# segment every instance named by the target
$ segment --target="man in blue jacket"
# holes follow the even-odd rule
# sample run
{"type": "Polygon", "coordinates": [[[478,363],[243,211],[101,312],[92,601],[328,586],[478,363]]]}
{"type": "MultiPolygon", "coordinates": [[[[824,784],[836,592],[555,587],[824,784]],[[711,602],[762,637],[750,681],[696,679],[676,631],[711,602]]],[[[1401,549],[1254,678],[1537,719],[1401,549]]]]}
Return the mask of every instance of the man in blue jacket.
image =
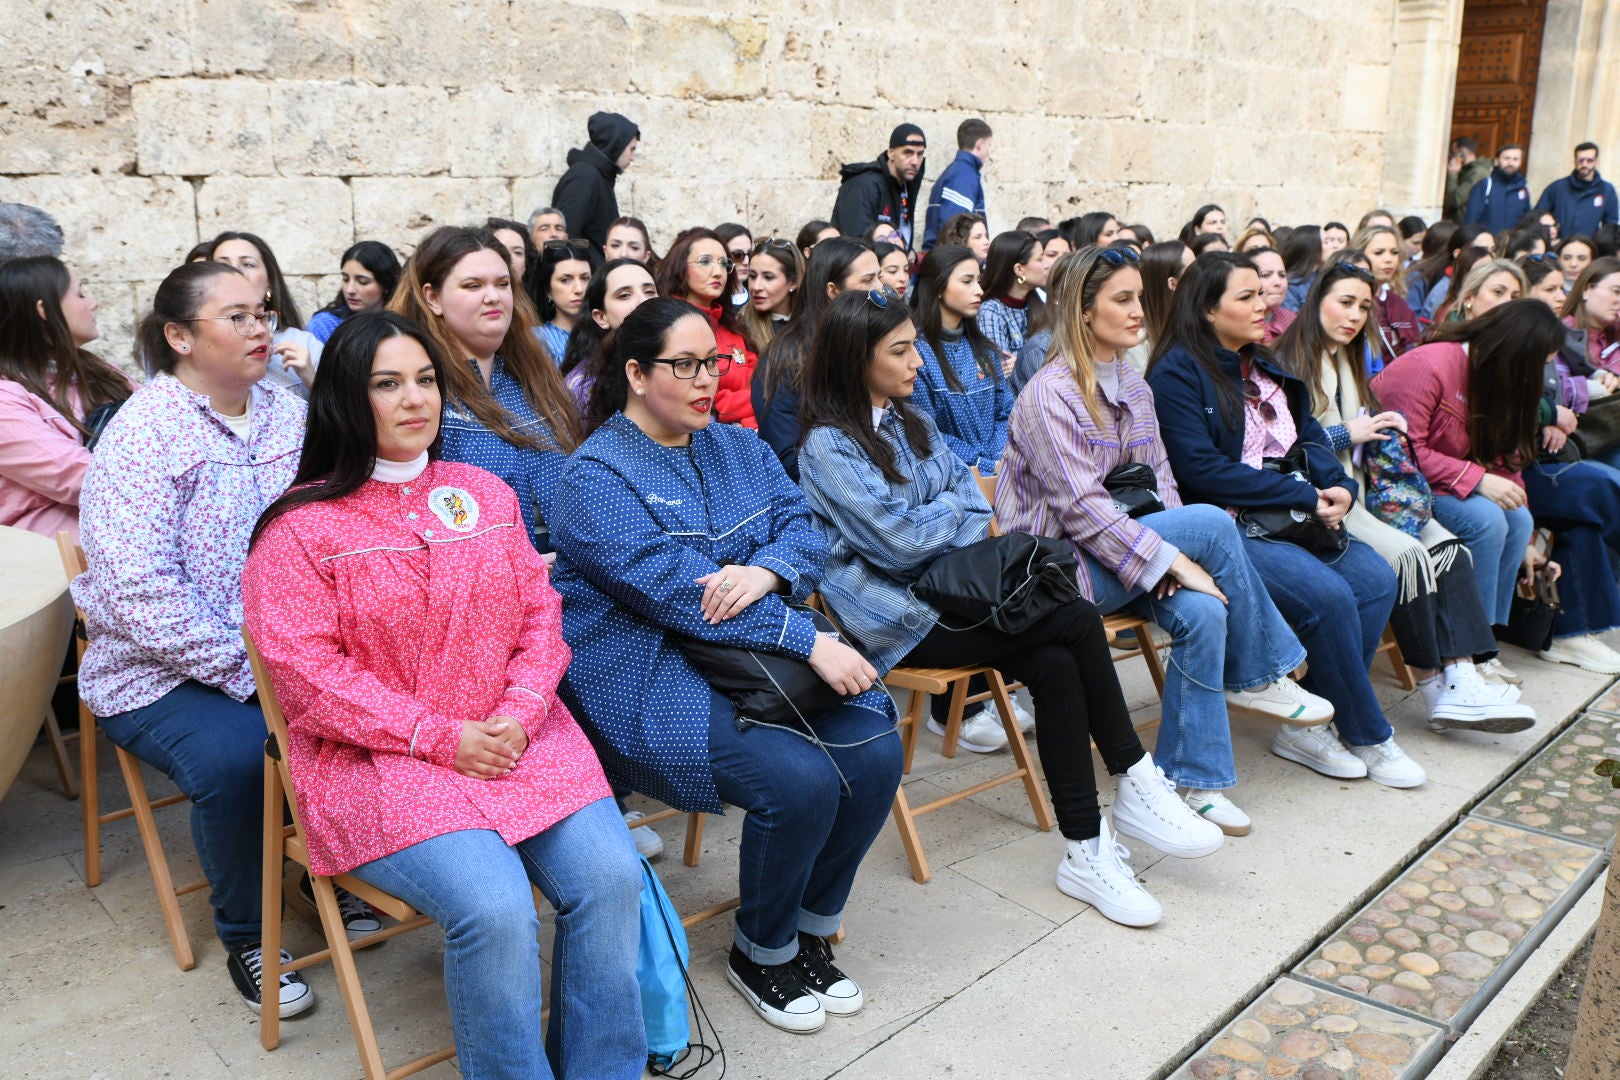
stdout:
{"type": "Polygon", "coordinates": [[[911,250],[914,242],[915,209],[925,167],[926,139],[922,129],[915,124],[903,123],[892,131],[888,150],[874,161],[849,163],[842,166],[840,174],[842,179],[830,222],[845,237],[859,238],[874,225],[880,222],[891,224],[901,235],[907,250],[911,250]]]}
{"type": "Polygon", "coordinates": [[[958,151],[954,159],[941,174],[932,189],[927,209],[922,251],[933,248],[944,222],[961,213],[986,214],[983,189],[980,173],[990,154],[992,130],[983,119],[974,118],[963,121],[957,132],[958,151]]]}
{"type": "Polygon", "coordinates": [[[1602,178],[1598,171],[1599,147],[1590,141],[1579,144],[1574,151],[1574,170],[1571,175],[1555,181],[1547,186],[1535,207],[1537,212],[1551,212],[1558,221],[1560,236],[1586,235],[1591,238],[1602,224],[1620,222],[1620,211],[1614,185],[1602,178]]]}
{"type": "Polygon", "coordinates": [[[1522,147],[1510,144],[1499,149],[1491,174],[1475,184],[1469,195],[1464,214],[1464,224],[1481,224],[1494,235],[1501,235],[1510,231],[1531,209],[1528,188],[1521,170],[1524,156],[1522,147]]]}

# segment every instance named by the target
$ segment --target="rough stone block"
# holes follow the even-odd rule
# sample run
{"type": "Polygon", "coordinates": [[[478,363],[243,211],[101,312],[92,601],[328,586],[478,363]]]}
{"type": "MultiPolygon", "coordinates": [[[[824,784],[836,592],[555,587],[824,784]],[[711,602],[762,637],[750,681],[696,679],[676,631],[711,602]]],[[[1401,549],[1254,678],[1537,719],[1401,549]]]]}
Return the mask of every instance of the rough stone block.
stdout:
{"type": "Polygon", "coordinates": [[[290,0],[194,0],[192,41],[197,72],[211,74],[261,73],[278,78],[346,78],[352,73],[354,60],[349,25],[342,5],[311,4],[290,0]]]}
{"type": "Polygon", "coordinates": [[[174,178],[29,176],[10,181],[5,187],[7,198],[45,208],[57,218],[66,236],[65,254],[88,280],[134,280],[164,276],[197,240],[193,191],[190,185],[174,178]]]}
{"type": "Polygon", "coordinates": [[[271,102],[276,123],[274,158],[277,172],[287,175],[395,175],[426,176],[444,172],[449,164],[445,92],[421,87],[382,87],[353,83],[323,83],[292,81],[273,84],[271,102]]]}
{"type": "MultiPolygon", "coordinates": [[[[774,102],[763,111],[759,104],[727,101],[703,103],[656,98],[646,100],[633,116],[643,132],[642,150],[628,176],[688,181],[701,178],[721,187],[751,178],[802,177],[812,155],[814,106],[797,102],[774,102]]],[[[560,173],[563,157],[559,153],[556,166],[560,173]]]]}
{"type": "Polygon", "coordinates": [[[515,54],[510,77],[511,85],[521,91],[553,91],[556,87],[589,88],[598,94],[621,93],[629,89],[632,64],[632,28],[625,14],[614,10],[572,4],[566,5],[542,4],[527,0],[514,4],[510,19],[509,44],[515,54]]]}
{"type": "Polygon", "coordinates": [[[140,304],[150,299],[150,291],[141,295],[135,285],[126,281],[93,278],[86,274],[83,281],[84,290],[100,305],[96,315],[100,337],[86,347],[97,356],[128,372],[137,371],[139,367],[134,358],[133,345],[136,325],[142,313],[140,304]]]}
{"type": "Polygon", "coordinates": [[[1148,54],[1131,49],[1098,49],[1093,45],[1071,39],[1052,39],[1032,43],[1042,57],[1039,68],[1041,96],[1047,110],[1055,114],[1101,118],[1142,119],[1144,95],[1153,80],[1152,58],[1148,54]]]}
{"type": "Polygon", "coordinates": [[[1387,128],[1390,85],[1388,64],[1381,66],[1357,64],[1345,69],[1341,92],[1342,112],[1341,125],[1348,130],[1384,132],[1387,128]]]}
{"type": "Polygon", "coordinates": [[[211,177],[197,191],[198,234],[205,237],[227,229],[251,231],[261,236],[272,248],[285,275],[331,274],[341,253],[355,239],[352,193],[344,181],[331,177],[274,178],[211,177]]]}
{"type": "Polygon", "coordinates": [[[258,81],[184,78],[152,80],[133,87],[133,107],[136,123],[139,170],[142,174],[190,176],[224,173],[262,177],[276,171],[271,146],[277,123],[272,120],[270,86],[258,81]]]}
{"type": "Polygon", "coordinates": [[[1212,177],[1213,155],[1208,151],[1219,144],[1218,138],[1207,128],[1174,124],[1166,124],[1153,128],[1153,158],[1156,169],[1154,179],[1165,183],[1201,187],[1208,184],[1212,177]]]}
{"type": "Polygon", "coordinates": [[[681,16],[636,19],[630,80],[633,88],[643,93],[670,97],[753,98],[762,92],[765,84],[764,46],[767,38],[762,22],[749,18],[681,16]]]}
{"type": "Polygon", "coordinates": [[[354,235],[391,244],[402,258],[410,253],[422,235],[438,226],[480,223],[489,216],[511,216],[513,208],[508,182],[497,179],[356,177],[351,183],[354,203],[354,235]]]}
{"type": "MultiPolygon", "coordinates": [[[[748,184],[746,189],[747,205],[743,220],[753,229],[755,238],[773,236],[793,240],[804,223],[813,218],[828,216],[836,196],[837,184],[829,181],[759,180],[748,184]]],[[[659,237],[655,232],[655,248],[659,237]]]]}
{"type": "Polygon", "coordinates": [[[693,226],[711,226],[724,221],[746,221],[748,209],[744,185],[726,184],[681,183],[664,180],[654,181],[627,177],[619,183],[618,196],[622,214],[638,217],[647,223],[663,252],[680,231],[693,226]]]}
{"type": "Polygon", "coordinates": [[[492,86],[450,89],[445,107],[450,141],[450,168],[452,176],[530,176],[555,170],[560,174],[566,149],[554,127],[554,113],[538,95],[514,93],[492,86]]]}
{"type": "Polygon", "coordinates": [[[466,86],[505,82],[522,57],[513,43],[508,0],[377,0],[358,5],[349,19],[353,37],[355,76],[379,84],[466,86]]]}
{"type": "Polygon", "coordinates": [[[42,68],[80,75],[111,75],[121,80],[137,81],[153,77],[185,75],[192,71],[193,60],[188,21],[182,8],[165,0],[96,0],[92,2],[8,4],[6,10],[6,52],[8,64],[23,56],[42,68]]]}
{"type": "Polygon", "coordinates": [[[5,119],[0,124],[0,174],[55,173],[121,173],[134,167],[136,136],[129,84],[102,74],[81,75],[37,67],[21,67],[0,75],[0,100],[5,100],[5,119]]]}

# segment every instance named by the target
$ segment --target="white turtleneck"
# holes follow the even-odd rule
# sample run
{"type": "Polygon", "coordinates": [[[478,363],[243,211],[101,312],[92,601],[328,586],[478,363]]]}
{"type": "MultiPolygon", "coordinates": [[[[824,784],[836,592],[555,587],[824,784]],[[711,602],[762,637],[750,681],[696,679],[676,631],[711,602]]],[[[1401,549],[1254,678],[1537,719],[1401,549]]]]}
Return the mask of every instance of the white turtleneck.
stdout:
{"type": "Polygon", "coordinates": [[[383,483],[402,484],[414,480],[424,472],[428,463],[428,454],[425,450],[416,458],[407,462],[400,462],[376,457],[371,477],[383,483]]]}

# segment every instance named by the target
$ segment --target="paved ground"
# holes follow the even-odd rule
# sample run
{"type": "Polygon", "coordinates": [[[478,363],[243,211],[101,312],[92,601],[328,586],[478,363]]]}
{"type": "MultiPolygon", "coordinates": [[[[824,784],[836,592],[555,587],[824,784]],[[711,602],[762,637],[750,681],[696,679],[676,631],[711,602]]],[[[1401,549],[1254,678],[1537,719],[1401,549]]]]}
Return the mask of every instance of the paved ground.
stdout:
{"type": "MultiPolygon", "coordinates": [[[[1243,784],[1232,794],[1255,820],[1254,832],[1204,860],[1184,862],[1137,849],[1134,866],[1167,911],[1163,923],[1147,931],[1121,928],[1055,890],[1052,879],[1062,849],[1059,835],[1036,833],[1020,790],[1008,785],[922,819],[921,830],[936,876],[927,886],[912,882],[896,833],[886,828],[856,882],[838,960],[867,990],[867,1009],[810,1037],[781,1034],[754,1019],[723,977],[730,921],[718,919],[692,931],[694,982],[727,1050],[729,1078],[1053,1077],[1127,1080],[1160,1076],[1218,1028],[1242,1002],[1309,951],[1324,927],[1338,922],[1515,767],[1610,681],[1511,651],[1503,658],[1526,675],[1526,696],[1542,713],[1538,727],[1515,736],[1429,734],[1417,696],[1400,690],[1381,661],[1374,681],[1404,747],[1428,769],[1432,781],[1413,792],[1323,778],[1268,754],[1270,727],[1239,720],[1233,730],[1243,784]]],[[[311,973],[322,1004],[285,1027],[280,1050],[260,1050],[256,1019],[232,992],[202,895],[181,899],[199,964],[181,973],[172,960],[131,823],[105,829],[104,883],[92,891],[83,884],[78,805],[61,799],[47,754],[39,747],[0,809],[0,1074],[9,1077],[174,1077],[346,1076],[359,1074],[341,1002],[329,969],[311,973]]],[[[386,1056],[393,1062],[449,1041],[436,942],[428,930],[361,955],[361,969],[386,1056]]],[[[659,867],[677,907],[689,912],[735,895],[736,820],[710,820],[700,867],[678,862],[678,830],[664,826],[671,850],[659,867]]],[[[913,804],[1005,769],[1006,757],[942,759],[937,739],[924,733],[908,788],[913,804]]],[[[159,814],[177,879],[194,876],[195,861],[183,812],[159,814]]],[[[1140,660],[1120,665],[1128,698],[1144,720],[1157,708],[1140,660]]],[[[315,947],[318,933],[296,916],[287,921],[292,948],[315,947]]],[[[104,789],[115,799],[124,790],[108,753],[104,789]]],[[[449,1063],[423,1075],[454,1077],[449,1063]]]]}

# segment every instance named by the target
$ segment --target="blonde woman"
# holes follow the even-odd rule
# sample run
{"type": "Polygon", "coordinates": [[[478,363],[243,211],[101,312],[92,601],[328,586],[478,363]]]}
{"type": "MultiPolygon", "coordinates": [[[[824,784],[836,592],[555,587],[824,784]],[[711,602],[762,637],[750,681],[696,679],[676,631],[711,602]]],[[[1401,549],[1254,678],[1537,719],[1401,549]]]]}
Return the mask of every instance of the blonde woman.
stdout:
{"type": "Polygon", "coordinates": [[[1523,298],[1528,290],[1528,282],[1523,271],[1516,263],[1501,259],[1485,259],[1475,264],[1465,277],[1444,322],[1462,322],[1475,318],[1507,302],[1523,298]]]}

